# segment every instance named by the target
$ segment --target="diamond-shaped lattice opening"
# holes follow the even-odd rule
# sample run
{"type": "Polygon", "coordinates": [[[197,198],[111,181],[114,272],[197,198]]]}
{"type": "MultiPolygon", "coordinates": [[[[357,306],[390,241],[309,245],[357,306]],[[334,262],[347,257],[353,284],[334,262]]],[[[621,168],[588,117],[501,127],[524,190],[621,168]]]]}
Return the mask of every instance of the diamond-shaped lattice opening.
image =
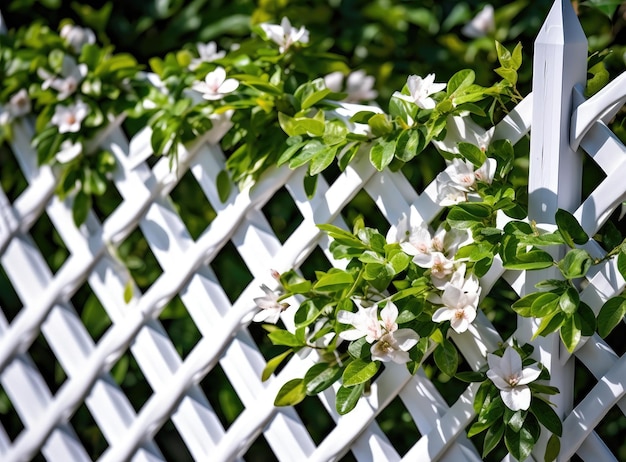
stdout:
{"type": "Polygon", "coordinates": [[[6,144],[2,144],[0,147],[0,185],[7,196],[10,202],[14,202],[21,193],[27,188],[28,184],[22,172],[16,159],[6,144]]]}
{"type": "Polygon", "coordinates": [[[350,230],[353,229],[356,218],[363,217],[365,222],[365,226],[377,229],[384,237],[390,226],[388,221],[381,212],[376,204],[365,190],[360,190],[355,196],[343,209],[341,213],[345,220],[350,230]]]}
{"type": "Polygon", "coordinates": [[[306,259],[300,266],[299,268],[303,276],[304,277],[312,281],[315,279],[315,271],[327,271],[331,266],[330,262],[320,247],[316,246],[311,253],[306,259]]]}
{"type": "Polygon", "coordinates": [[[515,331],[517,326],[516,321],[517,317],[511,308],[512,304],[520,298],[515,291],[504,278],[500,277],[493,286],[487,295],[480,302],[479,307],[483,312],[489,321],[492,323],[503,339],[509,338],[515,331]]]}
{"type": "Polygon", "coordinates": [[[3,312],[8,322],[10,323],[20,310],[22,306],[21,302],[1,264],[0,267],[0,308],[3,312]]]}
{"type": "Polygon", "coordinates": [[[400,456],[404,456],[410,449],[421,437],[421,435],[412,417],[399,396],[396,396],[378,415],[376,419],[381,429],[386,435],[393,446],[400,456]]]}
{"type": "Polygon", "coordinates": [[[335,423],[318,397],[314,396],[307,396],[303,401],[294,407],[315,444],[319,445],[324,439],[335,427],[335,423]]]}
{"type": "Polygon", "coordinates": [[[155,436],[154,440],[159,447],[165,459],[169,461],[186,462],[190,462],[194,460],[172,421],[168,419],[155,436]]]}
{"type": "Polygon", "coordinates": [[[15,440],[24,428],[24,426],[11,401],[4,389],[0,385],[0,422],[11,441],[15,440]]]}
{"type": "Polygon", "coordinates": [[[622,461],[626,460],[626,443],[624,436],[626,433],[626,417],[623,411],[617,406],[613,406],[607,413],[595,430],[610,450],[611,450],[618,460],[622,461]]]}
{"type": "Polygon", "coordinates": [[[582,193],[582,200],[584,201],[596,188],[607,176],[606,174],[596,163],[590,156],[586,155],[583,158],[582,193]]]}
{"type": "Polygon", "coordinates": [[[574,358],[575,362],[574,371],[574,387],[573,391],[574,401],[574,407],[583,400],[596,384],[597,380],[589,369],[585,365],[584,363],[577,358],[574,358]]]}
{"type": "Polygon", "coordinates": [[[109,183],[105,193],[101,195],[94,195],[92,208],[100,222],[104,222],[118,207],[123,201],[121,196],[113,183],[109,183]]]}
{"type": "Polygon", "coordinates": [[[138,364],[133,356],[130,352],[125,352],[114,365],[110,373],[114,380],[121,388],[135,410],[139,411],[152,394],[153,391],[143,374],[138,364]]]}
{"type": "Polygon", "coordinates": [[[333,161],[327,168],[321,172],[325,180],[330,184],[334,183],[343,172],[340,169],[336,161],[333,161]]]}
{"type": "Polygon", "coordinates": [[[426,150],[411,161],[402,166],[401,171],[419,195],[424,191],[424,190],[446,166],[443,158],[433,146],[429,145],[426,150]]]}
{"type": "Polygon", "coordinates": [[[77,291],[72,298],[71,302],[77,313],[80,317],[83,324],[92,338],[96,343],[111,324],[111,321],[105,309],[96,295],[91,290],[88,284],[84,283],[77,291]]]}
{"type": "Polygon", "coordinates": [[[76,411],[72,417],[70,423],[80,440],[88,455],[95,461],[107,448],[108,444],[100,429],[94,420],[87,406],[83,403],[76,411]]]}
{"type": "Polygon", "coordinates": [[[244,407],[235,390],[221,367],[218,363],[199,384],[220,421],[224,429],[228,429],[235,420],[243,411],[244,407]]]}
{"type": "Polygon", "coordinates": [[[171,191],[170,196],[178,213],[188,230],[194,240],[198,238],[215,218],[217,214],[191,172],[187,171],[173,190],[171,191]]]}
{"type": "Polygon", "coordinates": [[[54,355],[43,335],[39,334],[28,351],[29,356],[36,366],[42,377],[50,390],[51,394],[54,395],[66,379],[66,374],[54,355]]]}
{"type": "Polygon", "coordinates": [[[184,359],[188,354],[202,337],[202,336],[193,320],[187,311],[180,297],[176,296],[167,303],[159,317],[163,326],[180,356],[184,359]]]}
{"type": "Polygon", "coordinates": [[[271,448],[267,442],[263,435],[260,435],[252,444],[244,456],[244,460],[248,462],[274,462],[277,460],[271,448]]]}
{"type": "Polygon", "coordinates": [[[217,277],[221,285],[231,302],[235,301],[253,278],[251,273],[232,242],[228,241],[213,260],[211,266],[217,277]]]}
{"type": "Polygon", "coordinates": [[[119,255],[131,274],[135,282],[141,291],[145,292],[161,274],[162,270],[156,258],[152,252],[147,241],[139,229],[135,229],[119,246],[119,255]]]}
{"type": "Polygon", "coordinates": [[[283,187],[278,190],[266,204],[262,210],[269,222],[274,232],[281,243],[284,243],[292,234],[302,222],[303,218],[286,188],[283,187]]]}
{"type": "Polygon", "coordinates": [[[620,357],[626,354],[626,325],[623,320],[622,320],[605,339],[604,339],[607,343],[613,350],[620,357]]]}
{"type": "Polygon", "coordinates": [[[56,273],[61,267],[68,257],[69,253],[63,241],[47,216],[44,212],[37,220],[31,228],[30,233],[52,273],[56,273]]]}

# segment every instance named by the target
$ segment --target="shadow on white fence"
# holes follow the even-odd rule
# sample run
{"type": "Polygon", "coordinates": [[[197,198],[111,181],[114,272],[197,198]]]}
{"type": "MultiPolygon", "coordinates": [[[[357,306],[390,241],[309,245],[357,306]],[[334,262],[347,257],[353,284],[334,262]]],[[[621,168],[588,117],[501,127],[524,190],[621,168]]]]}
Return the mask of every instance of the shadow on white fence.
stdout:
{"type": "MultiPolygon", "coordinates": [[[[17,127],[11,149],[29,186],[14,198],[0,190],[0,264],[23,306],[10,321],[0,312],[0,382],[24,428],[0,428],[0,459],[8,461],[28,460],[41,454],[50,461],[92,460],[73,429],[72,415],[84,406],[108,443],[98,461],[155,461],[167,459],[153,439],[163,426],[173,424],[192,459],[205,461],[258,460],[248,449],[262,435],[278,461],[327,461],[339,459],[350,451],[358,461],[481,460],[480,454],[464,433],[475,415],[472,405],[475,386],[470,386],[449,406],[422,371],[411,377],[403,366],[388,365],[372,386],[371,394],[346,416],[336,414],[332,390],[315,398],[319,413],[327,414],[336,425],[317,443],[303,422],[312,417],[292,408],[274,408],[273,400],[284,381],[303,375],[314,360],[294,357],[279,374],[262,383],[261,372],[267,363],[247,327],[260,284],[275,285],[269,270],[283,271],[301,265],[318,248],[335,266],[326,238],[315,225],[329,222],[345,228],[342,209],[364,189],[390,224],[413,209],[428,223],[439,214],[434,183],[418,194],[401,173],[376,172],[367,159],[356,162],[330,184],[321,179],[315,197],[308,201],[302,187],[303,171],[282,168],[265,175],[256,188],[219,200],[215,183],[226,161],[219,147],[200,139],[180,155],[179,169],[173,173],[164,157],[151,166],[133,161],[150,147],[150,134],[144,130],[129,142],[115,125],[104,142],[119,163],[113,182],[121,198],[118,206],[105,218],[92,213],[80,230],[74,226],[70,208],[54,195],[57,178],[49,167],[38,167],[30,141],[33,129],[27,121],[17,127]],[[111,249],[133,233],[141,233],[163,272],[143,294],[136,288],[130,305],[122,299],[129,274],[112,256],[111,249]],[[170,195],[181,181],[195,181],[218,216],[194,240],[170,195]],[[391,403],[399,399],[416,424],[413,447],[400,455],[375,419],[391,403]],[[251,281],[236,299],[231,301],[210,265],[231,242],[251,274],[251,281]],[[183,358],[168,336],[167,320],[159,319],[164,307],[178,296],[199,340],[183,358]],[[290,236],[281,243],[262,209],[278,191],[287,191],[302,219],[290,236]],[[205,392],[220,369],[242,402],[243,410],[226,429],[205,392]],[[45,214],[69,253],[55,275],[28,231],[45,214]],[[85,287],[96,296],[111,324],[97,340],[88,332],[70,299],[85,287]],[[132,403],[110,372],[129,351],[139,367],[148,390],[143,403],[132,403]],[[37,337],[45,339],[46,354],[66,378],[58,390],[51,390],[28,351],[37,337]]],[[[625,197],[626,149],[605,125],[626,101],[624,74],[587,102],[581,91],[586,78],[587,42],[569,1],[556,1],[537,39],[534,54],[533,92],[495,129],[495,137],[517,142],[531,130],[530,181],[530,218],[549,227],[557,207],[573,211],[589,234],[594,234],[625,197]],[[591,156],[607,176],[581,204],[582,156],[591,156]]],[[[550,369],[554,384],[562,392],[554,398],[564,425],[560,461],[577,454],[582,460],[617,461],[594,429],[614,406],[625,412],[626,357],[620,357],[596,334],[570,356],[555,335],[533,341],[537,358],[550,369]],[[583,396],[574,396],[575,363],[588,369],[598,382],[583,396]]],[[[485,317],[480,315],[474,331],[452,337],[470,366],[477,368],[485,364],[485,354],[504,340],[485,317]]],[[[604,301],[622,290],[625,283],[611,262],[594,267],[580,298],[598,312],[604,301]]],[[[521,295],[533,291],[534,283],[551,276],[548,270],[531,274],[506,271],[496,264],[483,280],[483,294],[502,276],[521,295]]],[[[519,319],[516,335],[521,341],[531,341],[532,321],[519,319]]],[[[593,256],[603,256],[603,250],[588,244],[593,256]]]]}

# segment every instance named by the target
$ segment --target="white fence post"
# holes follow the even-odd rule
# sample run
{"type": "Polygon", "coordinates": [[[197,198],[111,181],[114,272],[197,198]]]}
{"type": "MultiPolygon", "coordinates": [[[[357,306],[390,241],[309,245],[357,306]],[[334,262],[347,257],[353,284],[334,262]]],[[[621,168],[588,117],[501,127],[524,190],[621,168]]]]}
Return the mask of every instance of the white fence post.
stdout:
{"type": "MultiPolygon", "coordinates": [[[[535,41],[532,88],[533,94],[533,111],[531,129],[529,187],[529,219],[541,225],[554,225],[556,209],[561,208],[572,212],[581,204],[582,156],[570,148],[569,139],[573,89],[575,85],[586,82],[587,40],[569,0],[557,0],[553,5],[535,41]]],[[[552,384],[560,389],[560,394],[551,398],[562,418],[572,409],[573,399],[574,360],[563,363],[559,359],[564,348],[557,333],[546,337],[540,337],[533,341],[536,356],[550,371],[552,384]]],[[[535,292],[535,283],[546,279],[559,278],[559,271],[555,267],[542,271],[528,271],[524,293],[535,292]]],[[[521,341],[529,342],[537,325],[537,320],[520,317],[518,333],[521,341]]],[[[556,258],[563,257],[563,248],[552,254],[556,258]]]]}

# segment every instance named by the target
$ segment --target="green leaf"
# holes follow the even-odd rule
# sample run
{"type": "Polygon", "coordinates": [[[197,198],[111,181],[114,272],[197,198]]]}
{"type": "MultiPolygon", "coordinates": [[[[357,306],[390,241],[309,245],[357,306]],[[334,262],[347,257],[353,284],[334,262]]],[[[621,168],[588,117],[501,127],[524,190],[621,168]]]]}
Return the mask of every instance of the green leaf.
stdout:
{"type": "Polygon", "coordinates": [[[365,337],[361,338],[351,342],[348,347],[348,351],[351,356],[356,359],[360,359],[368,362],[371,358],[371,345],[367,342],[365,337]]]}
{"type": "Polygon", "coordinates": [[[558,229],[566,243],[569,247],[574,248],[575,244],[582,245],[586,243],[589,239],[589,237],[577,220],[570,212],[562,209],[558,209],[555,215],[555,219],[558,229]]]}
{"type": "Polygon", "coordinates": [[[447,91],[447,95],[450,96],[457,92],[460,92],[465,89],[472,85],[475,79],[475,74],[473,70],[469,69],[466,69],[459,71],[452,76],[449,81],[446,89],[447,91]]]}
{"type": "Polygon", "coordinates": [[[269,360],[263,370],[261,375],[262,381],[266,381],[274,372],[278,366],[282,363],[282,361],[288,357],[294,351],[291,349],[289,349],[284,352],[276,356],[269,360]]]}
{"type": "Polygon", "coordinates": [[[123,295],[123,299],[126,304],[130,303],[133,297],[134,286],[133,281],[132,279],[129,279],[125,285],[123,295]]]}
{"type": "Polygon", "coordinates": [[[483,447],[482,458],[484,459],[499,443],[504,435],[505,425],[493,425],[488,428],[484,438],[483,447]]]}
{"type": "Polygon", "coordinates": [[[336,410],[340,415],[344,415],[351,411],[356,405],[359,399],[362,395],[366,385],[362,383],[355,386],[349,388],[342,386],[338,389],[336,397],[336,410]]]}
{"type": "Polygon", "coordinates": [[[606,301],[600,310],[597,319],[598,334],[603,338],[609,335],[612,330],[620,323],[626,314],[626,298],[620,296],[614,297],[606,301]]]}
{"type": "Polygon", "coordinates": [[[306,396],[306,391],[304,381],[303,379],[292,379],[283,385],[276,396],[274,403],[275,406],[293,406],[303,401],[306,396]]]}
{"type": "Polygon", "coordinates": [[[541,424],[548,430],[554,434],[561,436],[562,434],[562,422],[552,406],[546,401],[533,395],[531,403],[530,410],[541,424]]]}
{"type": "Polygon", "coordinates": [[[612,19],[617,9],[623,2],[620,0],[587,0],[583,2],[582,1],[581,5],[594,8],[601,12],[605,15],[610,19],[612,19]]]}
{"type": "Polygon", "coordinates": [[[393,159],[396,147],[396,140],[392,139],[388,141],[379,137],[373,144],[370,150],[370,161],[378,171],[381,171],[390,164],[393,159]]]}
{"type": "Polygon", "coordinates": [[[451,208],[447,216],[447,220],[452,228],[463,229],[472,228],[478,224],[482,224],[492,216],[492,209],[489,205],[482,203],[471,203],[467,202],[456,205],[451,208]]]}
{"type": "Polygon", "coordinates": [[[314,286],[314,289],[319,291],[330,292],[341,290],[350,286],[354,283],[354,277],[348,272],[341,270],[331,270],[320,278],[314,286]]]}
{"type": "Polygon", "coordinates": [[[504,432],[504,439],[506,447],[513,457],[519,461],[524,461],[529,457],[536,441],[531,432],[525,428],[523,428],[518,432],[515,431],[507,426],[504,432]]]}
{"type": "Polygon", "coordinates": [[[580,325],[581,333],[583,336],[588,337],[594,334],[596,329],[596,319],[595,315],[593,311],[588,305],[580,301],[577,312],[573,314],[576,318],[576,323],[580,325]]]}
{"type": "Polygon", "coordinates": [[[395,274],[393,267],[389,264],[371,263],[365,264],[363,278],[371,283],[377,290],[383,290],[387,288],[395,274]]]}
{"type": "Polygon", "coordinates": [[[551,333],[556,331],[562,324],[566,316],[564,313],[559,310],[554,312],[551,314],[542,318],[537,330],[533,336],[533,339],[540,335],[542,336],[546,336],[551,333]]]}
{"type": "Polygon", "coordinates": [[[295,327],[298,328],[305,327],[311,324],[317,320],[321,314],[323,306],[321,307],[317,306],[317,302],[321,304],[318,299],[310,299],[310,298],[303,301],[300,305],[294,317],[295,327]]]}
{"type": "Polygon", "coordinates": [[[570,287],[560,296],[559,301],[559,306],[561,310],[565,313],[570,315],[576,312],[578,308],[580,302],[580,298],[577,290],[571,287],[570,287]]]}
{"type": "Polygon", "coordinates": [[[553,434],[549,439],[546,446],[546,450],[544,458],[544,462],[552,462],[556,460],[560,452],[561,445],[560,444],[560,439],[557,435],[553,434]]]}
{"type": "Polygon", "coordinates": [[[523,297],[518,300],[511,305],[512,309],[519,315],[525,317],[532,317],[531,308],[536,299],[545,294],[541,292],[534,292],[523,297]]]}
{"type": "Polygon", "coordinates": [[[580,326],[577,325],[575,316],[566,316],[566,317],[560,328],[560,336],[564,344],[569,352],[572,353],[581,339],[581,333],[580,326]]]}
{"type": "Polygon", "coordinates": [[[72,207],[72,214],[73,220],[76,226],[79,226],[85,222],[90,211],[92,206],[92,196],[80,190],[76,195],[72,207]]]}
{"type": "Polygon", "coordinates": [[[398,139],[395,155],[398,159],[404,162],[408,162],[423,150],[425,146],[425,138],[423,135],[421,130],[405,130],[398,139]]]}
{"type": "Polygon", "coordinates": [[[306,174],[303,180],[303,184],[304,190],[308,199],[312,199],[316,191],[317,185],[318,175],[313,176],[306,174]]]}
{"type": "Polygon", "coordinates": [[[571,249],[558,264],[558,266],[561,272],[566,279],[572,279],[584,277],[591,266],[592,262],[592,258],[586,250],[580,249],[571,249]]]}
{"type": "Polygon", "coordinates": [[[622,246],[618,255],[617,260],[617,264],[618,270],[623,278],[626,279],[626,249],[622,246]]]}
{"type": "Polygon", "coordinates": [[[370,111],[359,111],[353,115],[350,119],[351,122],[358,123],[368,123],[369,119],[375,115],[377,114],[377,113],[370,111]]]}
{"type": "Polygon", "coordinates": [[[300,347],[304,346],[303,342],[301,341],[292,333],[282,329],[276,329],[268,334],[268,337],[274,345],[283,345],[291,347],[300,347]]]}
{"type": "Polygon", "coordinates": [[[312,285],[311,282],[301,276],[294,270],[290,270],[280,275],[280,282],[287,292],[302,294],[310,291],[312,285]]]}
{"type": "Polygon", "coordinates": [[[385,114],[375,114],[374,116],[370,117],[367,123],[371,127],[372,133],[375,137],[381,137],[391,133],[393,129],[393,125],[385,114]]]}
{"type": "Polygon", "coordinates": [[[517,432],[521,430],[525,421],[526,412],[521,410],[515,411],[510,410],[507,406],[504,413],[504,421],[508,427],[517,432]]]}
{"type": "Polygon", "coordinates": [[[485,152],[475,145],[471,143],[463,142],[458,143],[458,148],[460,153],[463,157],[471,162],[475,167],[479,167],[483,165],[487,159],[485,152]]]}
{"type": "Polygon", "coordinates": [[[309,169],[309,175],[314,176],[320,173],[324,170],[330,165],[331,165],[335,158],[337,150],[339,146],[330,146],[317,152],[312,158],[310,162],[309,169]]]}
{"type": "Polygon", "coordinates": [[[342,369],[337,365],[331,365],[327,363],[316,363],[305,373],[304,381],[307,395],[315,395],[323,391],[331,386],[341,377],[342,369]]]}
{"type": "Polygon", "coordinates": [[[454,377],[456,373],[459,361],[457,349],[452,342],[446,339],[434,350],[434,359],[437,366],[442,372],[451,377],[454,377]]]}
{"type": "Polygon", "coordinates": [[[356,385],[364,383],[371,379],[379,371],[380,363],[376,361],[367,362],[360,359],[354,359],[346,368],[343,373],[342,377],[343,387],[352,387],[356,385]]]}
{"type": "Polygon", "coordinates": [[[290,136],[306,135],[313,136],[321,136],[324,134],[325,124],[323,117],[323,112],[319,111],[314,118],[302,117],[295,118],[281,112],[278,113],[279,124],[285,133],[290,136]]]}
{"type": "Polygon", "coordinates": [[[534,299],[533,303],[532,303],[530,312],[532,317],[541,318],[550,314],[558,307],[559,299],[560,299],[559,295],[552,292],[548,292],[544,293],[540,293],[540,295],[534,299]]]}
{"type": "Polygon", "coordinates": [[[232,189],[232,183],[230,180],[229,173],[225,170],[221,170],[217,176],[216,180],[216,184],[219,198],[222,203],[226,201],[230,194],[232,189]]]}

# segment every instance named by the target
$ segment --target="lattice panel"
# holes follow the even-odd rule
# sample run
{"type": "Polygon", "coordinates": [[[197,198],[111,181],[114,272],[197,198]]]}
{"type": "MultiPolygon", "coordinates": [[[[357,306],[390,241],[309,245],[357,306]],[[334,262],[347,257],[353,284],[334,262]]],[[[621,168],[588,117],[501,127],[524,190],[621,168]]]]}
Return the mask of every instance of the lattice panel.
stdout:
{"type": "MultiPolygon", "coordinates": [[[[0,340],[0,364],[7,368],[2,382],[26,428],[12,442],[4,441],[4,458],[11,461],[40,451],[51,460],[71,451],[72,460],[89,459],[70,426],[71,414],[84,402],[108,443],[100,460],[164,459],[152,438],[170,418],[193,459],[232,460],[241,457],[260,432],[279,460],[331,460],[350,450],[361,461],[384,454],[388,460],[401,459],[374,418],[398,395],[423,436],[406,457],[425,450],[457,461],[460,456],[480,459],[464,435],[464,427],[472,418],[470,387],[451,409],[423,373],[411,378],[404,368],[389,366],[374,385],[371,396],[346,417],[338,418],[331,393],[320,396],[320,402],[337,426],[316,446],[295,409],[275,409],[271,402],[282,383],[307,371],[315,358],[293,359],[278,376],[263,384],[259,379],[266,362],[246,327],[261,283],[273,285],[269,269],[285,270],[299,265],[318,247],[332,264],[338,265],[328,250],[328,241],[315,225],[322,222],[346,227],[340,212],[361,190],[365,190],[390,224],[412,209],[429,222],[442,210],[435,204],[436,188],[433,182],[420,196],[401,173],[377,173],[365,156],[330,184],[321,179],[315,198],[308,200],[302,187],[303,171],[275,170],[250,192],[232,196],[223,204],[218,199],[214,179],[225,163],[220,149],[201,140],[181,155],[177,171],[171,172],[164,158],[152,168],[136,160],[148,146],[149,133],[145,130],[128,143],[119,127],[113,126],[103,146],[112,152],[120,165],[113,182],[123,201],[101,224],[93,213],[81,229],[74,228],[68,207],[54,196],[55,177],[49,169],[37,169],[28,142],[31,128],[25,123],[18,130],[13,149],[30,186],[11,203],[3,194],[2,264],[24,305],[0,340]],[[130,305],[122,300],[129,273],[112,255],[112,247],[137,231],[148,244],[162,271],[143,295],[136,286],[130,305]],[[194,241],[169,196],[188,168],[217,216],[194,241]],[[199,384],[219,362],[245,408],[230,427],[225,431],[199,384]],[[235,301],[230,301],[210,265],[230,241],[253,279],[235,301]],[[172,298],[179,297],[200,339],[182,359],[158,316],[172,298]],[[69,255],[54,276],[27,231],[42,213],[47,215],[68,248],[69,255]],[[303,220],[282,244],[261,209],[284,184],[303,220]],[[86,284],[99,300],[112,324],[96,342],[87,332],[70,301],[75,291],[86,284]],[[40,330],[68,379],[52,395],[28,357],[28,349],[40,330]],[[128,351],[138,364],[151,392],[136,410],[109,372],[128,351]],[[34,395],[45,397],[39,408],[28,405],[34,395]],[[39,285],[33,291],[32,275],[38,275],[39,285]],[[437,428],[449,428],[450,434],[440,435],[437,428]],[[34,392],[24,393],[24,379],[34,392]],[[13,369],[23,368],[15,379],[13,369]]],[[[499,126],[495,136],[516,140],[528,130],[528,101],[499,126]]],[[[483,361],[485,334],[476,332],[476,339],[459,337],[469,360],[476,367],[483,361]]]]}

